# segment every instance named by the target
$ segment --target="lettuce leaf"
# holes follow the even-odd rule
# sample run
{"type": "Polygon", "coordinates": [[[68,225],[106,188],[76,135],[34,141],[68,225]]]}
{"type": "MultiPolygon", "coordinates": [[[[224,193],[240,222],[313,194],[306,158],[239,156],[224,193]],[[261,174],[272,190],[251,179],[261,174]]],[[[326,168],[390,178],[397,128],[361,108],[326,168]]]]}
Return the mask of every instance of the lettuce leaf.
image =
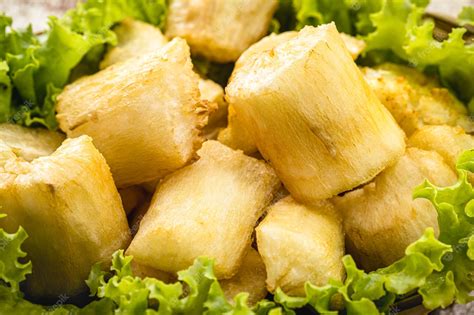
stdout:
{"type": "Polygon", "coordinates": [[[352,25],[350,15],[350,6],[347,5],[346,0],[280,0],[279,4],[279,8],[276,13],[273,21],[271,31],[278,32],[292,30],[299,30],[306,25],[312,25],[314,26],[327,23],[334,21],[337,24],[339,31],[351,34],[352,32],[352,25]]]}
{"type": "MultiPolygon", "coordinates": [[[[81,63],[89,64],[91,68],[96,69],[104,50],[105,44],[116,45],[116,34],[111,30],[112,26],[126,17],[130,16],[163,27],[167,10],[166,0],[90,0],[79,4],[62,18],[50,17],[49,28],[44,40],[34,34],[31,27],[21,32],[11,28],[11,18],[0,14],[0,63],[6,63],[8,67],[6,71],[10,79],[13,92],[9,100],[0,104],[0,122],[10,121],[28,126],[35,125],[41,125],[50,129],[57,129],[57,123],[54,116],[54,98],[58,91],[68,83],[72,71],[81,63]]],[[[4,71],[4,65],[0,71],[0,84],[5,84],[4,71]]],[[[9,93],[2,93],[1,99],[7,97],[9,93]]]]}
{"type": "MultiPolygon", "coordinates": [[[[26,231],[20,226],[16,233],[10,234],[0,227],[0,280],[4,282],[9,289],[9,291],[15,295],[21,295],[19,288],[19,283],[25,280],[27,274],[31,273],[32,269],[32,265],[31,262],[23,263],[19,261],[26,256],[26,253],[22,251],[21,246],[24,241],[27,237],[26,231]]],[[[6,216],[1,214],[0,214],[0,219],[6,216]]]]}
{"type": "MultiPolygon", "coordinates": [[[[248,294],[243,293],[236,296],[234,305],[228,302],[213,272],[213,261],[206,258],[198,258],[191,267],[178,273],[178,283],[168,284],[153,278],[140,278],[132,275],[131,266],[132,256],[124,256],[122,249],[113,254],[111,267],[109,271],[103,271],[100,265],[95,265],[92,270],[87,281],[91,294],[101,298],[105,298],[114,302],[117,314],[193,314],[197,315],[204,314],[212,315],[216,314],[255,314],[246,302],[248,294]]],[[[268,301],[262,301],[259,305],[260,310],[268,307],[268,301]]]]}
{"type": "Polygon", "coordinates": [[[6,121],[9,119],[10,115],[11,108],[10,108],[12,93],[12,83],[10,78],[8,75],[9,68],[7,63],[4,61],[0,61],[0,121],[6,121]]]}
{"type": "Polygon", "coordinates": [[[454,28],[449,35],[448,39],[440,42],[433,38],[434,22],[423,18],[425,8],[429,1],[411,0],[394,0],[392,1],[385,1],[380,11],[371,15],[370,18],[375,30],[364,37],[367,44],[365,52],[376,51],[390,51],[403,60],[422,71],[429,70],[437,74],[444,85],[454,91],[459,98],[467,104],[474,96],[474,48],[474,44],[468,44],[463,40],[463,36],[467,30],[463,28],[454,28]]]}
{"type": "Polygon", "coordinates": [[[466,6],[465,8],[464,6],[458,17],[458,21],[460,25],[466,25],[466,24],[470,25],[474,25],[474,6],[466,6]]]}

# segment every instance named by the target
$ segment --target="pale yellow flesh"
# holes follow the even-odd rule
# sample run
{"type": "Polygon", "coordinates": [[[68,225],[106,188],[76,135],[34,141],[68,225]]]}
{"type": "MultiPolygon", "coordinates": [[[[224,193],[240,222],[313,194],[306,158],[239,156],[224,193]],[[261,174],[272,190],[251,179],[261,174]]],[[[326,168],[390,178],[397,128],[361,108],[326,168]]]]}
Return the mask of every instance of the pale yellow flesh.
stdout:
{"type": "Polygon", "coordinates": [[[193,156],[202,141],[199,135],[201,127],[206,124],[211,105],[207,102],[201,103],[198,84],[198,77],[192,70],[192,65],[188,46],[183,39],[175,39],[164,47],[157,53],[150,54],[116,64],[91,76],[83,78],[67,86],[58,97],[57,108],[57,116],[61,129],[71,137],[86,134],[94,138],[94,143],[107,160],[118,187],[130,186],[158,179],[185,165],[193,156]]]}
{"type": "Polygon", "coordinates": [[[413,199],[412,195],[414,188],[423,183],[426,178],[435,185],[446,186],[453,184],[457,177],[453,170],[445,163],[440,155],[435,152],[426,151],[415,148],[408,148],[406,154],[394,165],[388,168],[376,177],[374,181],[359,189],[333,199],[337,209],[343,214],[348,252],[353,255],[359,265],[367,270],[374,270],[386,266],[403,257],[407,246],[421,237],[426,228],[433,227],[438,234],[437,213],[430,201],[423,199],[413,199]]]}
{"type": "Polygon", "coordinates": [[[227,108],[228,106],[224,98],[224,89],[218,84],[211,80],[207,79],[200,79],[199,84],[200,96],[202,100],[206,100],[213,103],[217,105],[217,109],[209,116],[208,123],[203,130],[204,135],[208,139],[216,139],[218,134],[219,130],[226,126],[227,120],[227,108]]]}
{"type": "Polygon", "coordinates": [[[361,70],[370,87],[371,87],[379,99],[392,114],[404,131],[409,136],[421,128],[425,125],[443,125],[460,126],[467,132],[474,133],[474,123],[468,116],[466,107],[449,92],[446,88],[442,88],[436,80],[428,77],[416,70],[405,66],[390,64],[385,64],[374,69],[370,68],[362,68],[361,70]]]}
{"type": "Polygon", "coordinates": [[[167,43],[166,37],[162,34],[160,29],[150,24],[138,21],[128,18],[121,22],[114,30],[117,36],[118,45],[109,49],[109,50],[105,55],[100,65],[101,70],[109,66],[116,63],[125,61],[132,58],[150,53],[157,52],[167,43]]]}
{"type": "Polygon", "coordinates": [[[390,114],[371,91],[351,57],[334,25],[330,24],[317,27],[305,27],[295,38],[277,45],[274,49],[256,54],[246,64],[234,72],[226,89],[227,100],[255,141],[260,152],[272,165],[282,181],[295,199],[309,203],[330,197],[358,186],[370,180],[386,167],[394,163],[403,153],[405,146],[403,132],[390,114]]]}
{"type": "Polygon", "coordinates": [[[366,45],[365,41],[343,33],[340,33],[343,40],[353,60],[356,60],[366,47],[366,45]]]}
{"type": "MultiPolygon", "coordinates": [[[[234,109],[230,106],[228,110],[228,126],[219,133],[218,138],[219,141],[232,148],[241,150],[248,154],[252,154],[258,151],[255,142],[251,136],[250,132],[246,130],[245,126],[240,120],[234,109]]],[[[238,71],[239,68],[245,66],[246,63],[251,62],[255,55],[266,51],[270,51],[278,45],[296,37],[299,32],[293,31],[276,34],[273,33],[263,38],[243,52],[235,64],[234,71],[238,71]]],[[[355,60],[365,47],[365,42],[348,35],[341,33],[342,38],[352,57],[355,60]]]]}
{"type": "Polygon", "coordinates": [[[36,159],[30,163],[18,158],[4,143],[0,142],[1,157],[9,154],[11,158],[0,161],[0,210],[8,216],[0,221],[0,226],[10,232],[16,231],[20,225],[26,230],[29,236],[23,247],[33,265],[34,271],[26,280],[26,292],[35,298],[57,298],[61,293],[70,296],[86,291],[85,283],[92,266],[97,262],[108,262],[113,252],[128,245],[130,241],[130,233],[120,198],[105,160],[93,145],[90,137],[84,136],[79,138],[67,140],[52,155],[36,159]]]}
{"type": "Polygon", "coordinates": [[[249,293],[248,300],[247,299],[249,305],[253,305],[265,298],[267,294],[266,283],[266,273],[265,266],[258,252],[254,249],[250,248],[244,258],[238,272],[231,279],[219,281],[221,286],[227,299],[232,301],[237,294],[244,292],[249,293]]]}
{"type": "Polygon", "coordinates": [[[414,147],[439,153],[444,159],[447,164],[454,170],[456,165],[456,162],[460,154],[466,150],[473,149],[474,147],[474,136],[465,133],[463,129],[459,127],[443,126],[424,126],[410,137],[407,142],[408,146],[414,147]]]}
{"type": "Polygon", "coordinates": [[[126,253],[133,255],[138,263],[161,270],[172,273],[189,267],[198,256],[207,256],[215,259],[215,272],[218,278],[230,278],[237,272],[250,244],[252,231],[258,219],[263,213],[265,207],[272,199],[279,186],[279,182],[273,170],[263,162],[246,156],[242,152],[234,151],[215,141],[206,141],[199,152],[200,160],[174,173],[162,181],[157,188],[150,207],[142,221],[138,232],[126,253]]]}
{"type": "Polygon", "coordinates": [[[285,292],[291,295],[304,296],[304,285],[308,280],[315,285],[322,286],[328,283],[329,279],[342,280],[344,275],[342,263],[342,259],[344,252],[344,239],[341,219],[331,203],[327,201],[321,201],[312,206],[306,206],[295,201],[290,197],[286,197],[270,207],[268,214],[256,229],[258,249],[266,266],[267,278],[267,287],[270,292],[274,292],[279,287],[285,292]]]}
{"type": "Polygon", "coordinates": [[[277,0],[234,0],[230,1],[214,0],[171,0],[169,7],[169,12],[167,16],[166,35],[170,37],[180,37],[187,40],[194,54],[202,55],[210,60],[221,62],[229,62],[237,60],[243,51],[266,34],[273,14],[279,4],[277,0]]]}
{"type": "MultiPolygon", "coordinates": [[[[109,49],[101,63],[101,70],[114,64],[155,52],[157,52],[168,43],[161,30],[153,25],[127,18],[114,28],[114,31],[117,35],[118,41],[118,45],[109,49]]],[[[217,109],[209,115],[209,120],[203,132],[207,139],[215,139],[219,129],[225,126],[227,111],[227,104],[224,99],[224,90],[220,85],[208,79],[199,78],[199,83],[200,99],[215,104],[217,109]]]]}
{"type": "Polygon", "coordinates": [[[16,155],[27,161],[32,161],[38,157],[50,155],[59,147],[66,137],[61,133],[38,128],[39,129],[28,128],[17,125],[4,123],[6,124],[0,124],[0,140],[12,148],[16,155]]]}

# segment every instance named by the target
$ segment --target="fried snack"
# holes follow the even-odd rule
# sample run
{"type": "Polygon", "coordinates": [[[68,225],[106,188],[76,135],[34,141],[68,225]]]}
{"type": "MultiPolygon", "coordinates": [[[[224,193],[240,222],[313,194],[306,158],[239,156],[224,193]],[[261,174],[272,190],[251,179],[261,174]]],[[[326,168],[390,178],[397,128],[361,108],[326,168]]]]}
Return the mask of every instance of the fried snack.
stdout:
{"type": "Polygon", "coordinates": [[[467,108],[449,92],[446,88],[442,88],[436,80],[428,77],[417,70],[405,66],[390,64],[385,64],[374,68],[362,68],[361,70],[366,80],[379,99],[392,114],[405,132],[409,136],[425,125],[442,125],[461,126],[465,131],[470,133],[474,132],[474,123],[467,115],[467,108]]]}
{"type": "Polygon", "coordinates": [[[180,37],[186,39],[190,46],[193,54],[201,55],[213,61],[225,63],[234,61],[252,44],[260,39],[267,33],[273,14],[277,8],[279,2],[275,0],[234,0],[230,1],[224,0],[172,0],[169,6],[169,12],[167,17],[166,36],[171,37],[180,37]]]}
{"type": "Polygon", "coordinates": [[[113,64],[127,60],[132,58],[150,53],[157,52],[167,43],[167,39],[162,33],[160,29],[150,24],[127,18],[114,28],[114,32],[117,34],[118,45],[110,49],[105,55],[99,67],[103,69],[113,64]]]}
{"type": "Polygon", "coordinates": [[[365,41],[343,33],[340,33],[341,36],[353,60],[356,60],[358,57],[366,47],[366,45],[365,41]]]}
{"type": "Polygon", "coordinates": [[[420,199],[414,200],[412,196],[414,188],[423,183],[426,178],[436,185],[445,186],[453,184],[456,180],[457,176],[449,166],[445,164],[441,156],[435,152],[426,151],[415,148],[408,148],[406,154],[394,165],[386,169],[370,183],[341,197],[336,197],[332,200],[343,215],[346,238],[346,247],[358,264],[366,270],[372,270],[389,265],[404,256],[404,252],[407,246],[421,237],[426,228],[433,227],[437,235],[438,232],[437,213],[433,206],[428,200],[420,199]]]}
{"type": "MultiPolygon", "coordinates": [[[[228,114],[228,126],[219,133],[218,140],[228,146],[234,149],[238,149],[243,151],[247,154],[252,154],[258,151],[255,143],[250,134],[245,128],[245,125],[240,121],[233,108],[229,105],[228,114]]],[[[266,51],[270,51],[278,45],[296,37],[299,33],[295,31],[290,31],[277,34],[270,34],[251,46],[240,56],[235,65],[234,71],[238,71],[238,69],[244,66],[249,62],[252,62],[252,57],[266,51]]],[[[348,35],[341,33],[342,38],[352,57],[356,59],[361,52],[365,47],[365,43],[362,41],[348,35]]]]}
{"type": "Polygon", "coordinates": [[[128,255],[133,255],[138,263],[171,273],[188,268],[198,256],[207,256],[215,259],[215,271],[218,278],[228,279],[235,275],[239,268],[250,244],[252,231],[258,219],[263,213],[265,207],[272,199],[279,186],[279,182],[273,170],[265,163],[228,148],[216,141],[206,141],[198,152],[200,159],[193,164],[175,172],[160,183],[156,191],[148,211],[141,222],[138,232],[127,251],[128,255]]]}
{"type": "Polygon", "coordinates": [[[403,133],[390,114],[378,100],[369,88],[351,57],[334,24],[317,27],[306,27],[295,37],[276,46],[272,49],[255,54],[234,72],[226,89],[226,98],[255,142],[260,152],[274,167],[278,175],[294,198],[302,202],[309,203],[330,197],[368,182],[387,166],[394,163],[403,153],[405,146],[403,133]]]}
{"type": "MultiPolygon", "coordinates": [[[[168,42],[158,27],[128,18],[114,28],[118,38],[118,45],[110,49],[106,54],[101,64],[101,70],[113,64],[159,51],[168,42]]],[[[216,104],[217,110],[210,115],[208,123],[203,131],[207,139],[214,138],[218,128],[225,126],[225,117],[227,113],[227,104],[224,100],[224,92],[222,87],[213,81],[199,78],[200,99],[216,104]]]]}
{"type": "Polygon", "coordinates": [[[34,272],[26,279],[26,292],[34,298],[55,298],[62,293],[71,296],[86,291],[85,281],[93,265],[97,262],[108,262],[113,252],[128,245],[130,241],[130,232],[120,198],[105,160],[93,145],[91,137],[84,136],[66,140],[52,155],[35,159],[30,163],[16,156],[13,150],[0,141],[1,156],[11,156],[0,162],[0,210],[8,216],[0,221],[0,226],[10,232],[16,231],[20,225],[27,231],[29,236],[23,248],[33,263],[34,272]]]}
{"type": "Polygon", "coordinates": [[[326,200],[318,202],[311,206],[306,206],[295,201],[290,197],[286,197],[270,207],[268,214],[256,229],[258,249],[266,267],[267,277],[266,281],[268,290],[273,293],[278,286],[289,295],[304,296],[304,285],[306,281],[321,286],[326,284],[331,279],[342,280],[344,275],[342,260],[344,252],[344,239],[341,218],[330,202],[326,200]]]}
{"type": "Polygon", "coordinates": [[[466,150],[473,149],[474,147],[474,136],[465,133],[463,129],[459,127],[443,126],[424,126],[410,137],[407,142],[408,146],[415,147],[425,150],[434,151],[440,154],[448,165],[454,170],[455,168],[457,159],[460,154],[466,150]]]}
{"type": "Polygon", "coordinates": [[[231,279],[219,281],[227,299],[233,301],[234,297],[241,292],[245,292],[249,293],[248,301],[249,305],[253,305],[266,297],[267,293],[265,281],[266,281],[266,275],[265,266],[258,252],[254,249],[250,248],[247,253],[238,272],[231,279]]]}
{"type": "Polygon", "coordinates": [[[106,159],[111,168],[117,187],[126,187],[158,179],[185,165],[194,155],[196,149],[201,145],[200,128],[206,124],[208,115],[212,107],[209,102],[201,102],[199,98],[198,77],[193,71],[188,47],[183,39],[175,39],[156,54],[150,54],[114,65],[91,76],[80,79],[66,87],[57,99],[57,116],[61,129],[71,137],[86,134],[92,137],[96,146],[106,159]]]}
{"type": "Polygon", "coordinates": [[[233,149],[237,150],[241,150],[248,155],[250,155],[258,151],[255,143],[251,135],[239,118],[236,114],[234,107],[229,105],[228,110],[228,124],[226,128],[221,130],[218,135],[218,141],[233,149]]]}
{"type": "Polygon", "coordinates": [[[30,162],[39,157],[52,154],[61,144],[65,138],[63,134],[56,132],[38,128],[28,128],[17,125],[5,123],[6,124],[0,124],[0,140],[10,147],[15,153],[17,155],[26,161],[30,162]]]}
{"type": "Polygon", "coordinates": [[[130,187],[119,189],[119,193],[121,198],[123,207],[127,215],[128,215],[134,210],[138,209],[142,204],[146,203],[149,195],[147,191],[143,187],[139,186],[130,186],[130,187]]]}
{"type": "Polygon", "coordinates": [[[207,126],[203,129],[203,133],[207,139],[215,139],[220,129],[226,126],[227,118],[227,104],[224,98],[224,89],[218,84],[211,80],[207,79],[199,79],[199,87],[201,99],[217,104],[217,110],[210,115],[209,117],[207,126]]]}

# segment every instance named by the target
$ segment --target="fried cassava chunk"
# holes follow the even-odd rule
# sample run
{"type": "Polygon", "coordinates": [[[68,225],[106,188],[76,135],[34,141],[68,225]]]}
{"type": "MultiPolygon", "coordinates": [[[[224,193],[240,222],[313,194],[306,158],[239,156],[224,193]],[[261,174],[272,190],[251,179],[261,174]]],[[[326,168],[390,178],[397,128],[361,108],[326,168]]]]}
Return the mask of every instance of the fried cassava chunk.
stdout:
{"type": "Polygon", "coordinates": [[[325,285],[331,279],[342,280],[344,274],[343,270],[342,259],[344,252],[344,239],[341,219],[338,213],[329,201],[320,201],[311,206],[306,206],[295,201],[290,197],[286,197],[270,207],[268,214],[256,229],[258,249],[266,267],[267,277],[267,289],[272,292],[279,287],[288,294],[297,296],[304,295],[304,285],[307,281],[320,286],[325,285]]]}
{"type": "Polygon", "coordinates": [[[235,70],[226,89],[226,97],[241,122],[254,140],[260,152],[274,167],[278,175],[294,198],[302,202],[311,202],[330,197],[358,186],[370,180],[386,167],[396,161],[403,153],[405,145],[403,132],[390,114],[371,91],[351,57],[334,25],[328,24],[316,28],[308,26],[298,33],[296,37],[277,45],[272,49],[253,54],[242,66],[235,70]]]}
{"type": "Polygon", "coordinates": [[[195,150],[201,145],[200,128],[207,123],[209,103],[200,101],[197,75],[193,71],[188,47],[183,39],[175,39],[164,47],[157,53],[150,54],[114,65],[91,76],[80,79],[66,87],[57,99],[57,116],[61,129],[71,137],[86,134],[92,137],[96,146],[106,159],[111,168],[117,186],[122,187],[143,183],[160,178],[185,165],[194,155],[195,150]]]}
{"type": "Polygon", "coordinates": [[[465,133],[463,129],[459,127],[443,126],[425,126],[413,134],[408,140],[408,145],[414,147],[439,153],[444,159],[447,164],[454,170],[458,156],[466,150],[473,149],[474,147],[474,136],[465,133]]]}
{"type": "MultiPolygon", "coordinates": [[[[167,40],[162,33],[160,29],[152,25],[131,19],[126,19],[117,26],[114,30],[118,38],[118,45],[110,49],[105,56],[101,64],[102,69],[116,63],[124,61],[158,51],[167,44],[167,40]]],[[[224,100],[224,92],[222,87],[213,81],[204,79],[199,79],[199,87],[201,100],[209,101],[215,104],[218,109],[209,116],[209,121],[206,127],[203,131],[207,138],[214,138],[219,128],[225,126],[225,117],[227,113],[227,104],[224,100]]]]}
{"type": "Polygon", "coordinates": [[[258,252],[254,249],[250,248],[244,258],[238,272],[231,279],[219,281],[227,299],[232,301],[236,295],[242,292],[246,292],[249,294],[248,301],[249,305],[253,305],[266,297],[267,293],[265,281],[266,281],[266,275],[265,266],[258,252]]]}
{"type": "MultiPolygon", "coordinates": [[[[228,126],[219,133],[218,140],[223,143],[232,148],[242,150],[247,154],[251,154],[257,151],[257,148],[255,142],[252,138],[249,131],[247,131],[245,125],[240,120],[234,109],[230,105],[228,112],[228,126]]],[[[266,51],[270,51],[278,45],[296,37],[298,33],[293,31],[277,34],[270,34],[251,46],[240,56],[235,65],[234,71],[238,71],[239,68],[245,66],[248,62],[252,63],[252,56],[266,51]]],[[[354,59],[357,57],[364,48],[364,42],[348,35],[341,34],[343,41],[354,59]]]]}
{"type": "Polygon", "coordinates": [[[279,187],[279,181],[272,169],[262,161],[246,156],[241,152],[232,150],[216,141],[206,141],[198,152],[200,159],[193,164],[177,171],[163,180],[158,186],[148,211],[141,222],[139,230],[128,250],[128,254],[133,255],[138,263],[171,273],[187,268],[198,256],[207,256],[215,259],[215,271],[218,278],[231,278],[238,270],[250,244],[252,231],[257,221],[279,187]]]}
{"type": "Polygon", "coordinates": [[[150,24],[138,21],[128,18],[121,22],[114,30],[117,36],[118,45],[109,49],[100,65],[101,69],[103,69],[115,63],[120,62],[142,55],[159,51],[167,42],[166,37],[162,34],[160,29],[150,24]]]}
{"type": "Polygon", "coordinates": [[[224,89],[218,84],[211,80],[207,79],[200,79],[199,84],[199,88],[202,100],[205,100],[213,103],[217,105],[217,108],[209,117],[207,126],[203,130],[204,134],[207,139],[213,139],[217,138],[218,131],[226,126],[227,120],[227,104],[224,98],[224,89]]]}
{"type": "Polygon", "coordinates": [[[192,52],[218,62],[229,62],[237,60],[243,51],[266,34],[274,12],[278,5],[278,1],[274,0],[198,0],[172,0],[170,4],[167,19],[166,36],[171,37],[177,36],[186,39],[191,47],[192,52]]]}
{"type": "Polygon", "coordinates": [[[442,88],[436,80],[428,77],[416,70],[405,66],[390,64],[384,64],[374,69],[370,68],[362,68],[362,73],[370,86],[380,100],[392,114],[408,136],[425,125],[442,125],[461,126],[468,132],[474,132],[474,124],[468,116],[466,107],[449,92],[446,88],[442,88]]]}
{"type": "Polygon", "coordinates": [[[34,272],[26,279],[26,292],[34,297],[55,298],[61,294],[74,295],[86,290],[85,282],[92,267],[96,262],[108,262],[113,252],[128,245],[130,238],[126,217],[109,169],[104,158],[92,144],[92,139],[86,136],[67,140],[51,155],[28,162],[16,156],[13,150],[0,140],[0,151],[3,158],[0,162],[0,210],[8,216],[0,222],[0,226],[8,231],[16,231],[20,225],[28,232],[29,237],[25,242],[24,249],[33,264],[34,272]]]}
{"type": "Polygon", "coordinates": [[[355,37],[342,33],[340,33],[343,40],[351,56],[355,61],[365,48],[366,46],[365,42],[363,40],[355,38],[355,37]]]}
{"type": "Polygon", "coordinates": [[[2,141],[10,147],[15,153],[17,155],[26,161],[31,161],[39,157],[52,154],[61,144],[65,138],[63,134],[56,132],[38,128],[28,128],[12,124],[0,124],[0,141],[2,141]]]}
{"type": "Polygon", "coordinates": [[[359,189],[333,199],[337,209],[343,213],[347,250],[365,270],[372,270],[386,266],[403,257],[407,246],[420,238],[427,227],[433,227],[438,234],[437,213],[433,206],[428,200],[420,199],[414,200],[412,196],[414,188],[421,184],[426,179],[438,186],[446,186],[454,183],[457,177],[451,168],[445,164],[441,156],[435,152],[426,151],[415,148],[408,148],[406,154],[394,165],[386,169],[370,183],[359,189]]]}

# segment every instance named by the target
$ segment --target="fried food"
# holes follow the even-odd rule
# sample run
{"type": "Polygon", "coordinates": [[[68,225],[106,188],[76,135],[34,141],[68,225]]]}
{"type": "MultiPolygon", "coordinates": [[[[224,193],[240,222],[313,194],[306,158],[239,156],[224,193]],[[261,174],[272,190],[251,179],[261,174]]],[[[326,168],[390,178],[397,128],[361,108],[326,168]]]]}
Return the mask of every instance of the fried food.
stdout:
{"type": "Polygon", "coordinates": [[[158,186],[148,211],[141,222],[140,227],[126,254],[134,256],[138,263],[163,271],[173,273],[189,267],[198,256],[206,256],[215,259],[215,273],[218,278],[229,279],[237,273],[251,241],[251,236],[254,226],[280,185],[278,178],[272,169],[262,161],[246,156],[241,152],[232,150],[216,141],[206,141],[198,152],[200,159],[193,164],[175,172],[162,181],[158,186]]]}
{"type": "Polygon", "coordinates": [[[244,292],[249,294],[248,301],[247,299],[249,305],[253,305],[267,296],[266,282],[266,275],[265,266],[258,252],[254,249],[250,248],[244,258],[238,272],[231,279],[219,281],[227,299],[232,301],[237,294],[244,292]]]}
{"type": "Polygon", "coordinates": [[[463,129],[459,127],[443,126],[424,126],[410,137],[407,142],[408,146],[416,147],[422,149],[436,152],[440,154],[448,165],[454,170],[458,156],[466,150],[473,149],[474,147],[474,136],[465,133],[463,129]]]}
{"type": "Polygon", "coordinates": [[[306,27],[295,37],[268,50],[252,55],[246,63],[235,70],[226,89],[226,97],[241,122],[250,133],[262,155],[275,169],[280,178],[295,199],[307,203],[318,201],[351,189],[369,181],[386,167],[394,163],[403,153],[405,147],[404,134],[390,114],[378,100],[366,83],[350,55],[334,24],[317,27],[306,27]]]}
{"type": "Polygon", "coordinates": [[[28,128],[17,125],[5,123],[6,124],[0,124],[0,139],[14,151],[16,155],[29,162],[30,162],[39,157],[43,156],[47,156],[53,153],[61,144],[66,137],[61,133],[39,128],[34,129],[32,128],[28,128]]]}
{"type": "Polygon", "coordinates": [[[113,64],[150,53],[158,52],[168,42],[166,38],[162,33],[160,29],[150,24],[139,21],[129,18],[127,18],[114,28],[114,32],[117,34],[118,45],[109,49],[105,55],[100,65],[100,69],[104,69],[113,64]]]}
{"type": "Polygon", "coordinates": [[[267,277],[266,281],[268,290],[273,293],[278,286],[289,295],[304,296],[304,284],[308,281],[319,286],[327,284],[330,279],[342,280],[344,275],[342,260],[344,252],[344,238],[342,227],[341,217],[328,200],[318,202],[311,206],[306,206],[297,202],[291,197],[286,197],[270,207],[268,214],[256,229],[258,249],[266,267],[267,277]]]}
{"type": "Polygon", "coordinates": [[[230,1],[216,0],[171,0],[167,18],[166,33],[167,37],[182,37],[190,44],[193,54],[202,55],[210,60],[223,63],[235,61],[249,46],[257,41],[267,33],[272,16],[278,5],[278,0],[234,0],[230,1]]]}
{"type": "Polygon", "coordinates": [[[159,179],[188,163],[201,144],[200,130],[207,122],[207,118],[214,105],[200,100],[198,81],[198,75],[193,72],[189,49],[184,40],[176,38],[157,53],[150,54],[114,65],[91,76],[82,78],[67,86],[57,99],[57,117],[61,128],[70,138],[85,134],[92,137],[96,146],[106,159],[111,168],[117,186],[122,188],[159,179]]]}
{"type": "Polygon", "coordinates": [[[437,213],[433,206],[428,200],[422,199],[414,200],[412,196],[414,188],[423,183],[426,178],[435,185],[443,186],[452,185],[458,178],[451,168],[445,163],[440,155],[435,152],[426,151],[415,148],[408,148],[406,154],[394,165],[385,170],[370,183],[361,188],[347,193],[341,197],[332,198],[337,208],[343,214],[346,237],[346,247],[358,264],[366,270],[374,270],[378,268],[387,266],[404,256],[404,252],[407,246],[421,237],[426,228],[433,227],[437,235],[438,231],[437,213]]]}
{"type": "Polygon", "coordinates": [[[404,66],[392,64],[385,64],[374,68],[361,68],[362,72],[369,85],[376,94],[379,99],[392,114],[405,132],[409,136],[421,128],[425,125],[440,125],[461,126],[465,131],[470,133],[474,132],[474,122],[468,117],[466,107],[449,92],[446,88],[442,88],[436,80],[428,77],[415,69],[404,66]]]}
{"type": "Polygon", "coordinates": [[[0,221],[0,226],[9,232],[16,231],[20,225],[27,231],[29,236],[23,246],[33,264],[35,272],[26,279],[26,292],[34,298],[55,298],[62,293],[71,296],[86,291],[85,283],[92,266],[97,262],[108,262],[113,252],[128,245],[130,241],[130,232],[120,198],[105,160],[92,143],[92,139],[84,135],[78,138],[66,140],[52,155],[35,159],[30,163],[17,156],[4,142],[0,141],[0,155],[9,158],[0,160],[0,210],[8,216],[0,221]]]}
{"type": "MultiPolygon", "coordinates": [[[[258,150],[254,141],[250,133],[246,128],[244,124],[240,121],[238,116],[231,105],[228,110],[228,126],[219,133],[218,140],[228,146],[234,149],[238,149],[243,151],[247,154],[253,154],[258,150]]],[[[238,71],[238,69],[244,66],[248,63],[251,63],[254,56],[266,51],[270,51],[280,44],[294,38],[299,34],[295,30],[278,34],[270,34],[251,46],[240,56],[235,65],[234,71],[238,71]]],[[[365,46],[364,42],[348,35],[341,33],[342,39],[350,52],[353,59],[356,59],[365,46]]]]}

